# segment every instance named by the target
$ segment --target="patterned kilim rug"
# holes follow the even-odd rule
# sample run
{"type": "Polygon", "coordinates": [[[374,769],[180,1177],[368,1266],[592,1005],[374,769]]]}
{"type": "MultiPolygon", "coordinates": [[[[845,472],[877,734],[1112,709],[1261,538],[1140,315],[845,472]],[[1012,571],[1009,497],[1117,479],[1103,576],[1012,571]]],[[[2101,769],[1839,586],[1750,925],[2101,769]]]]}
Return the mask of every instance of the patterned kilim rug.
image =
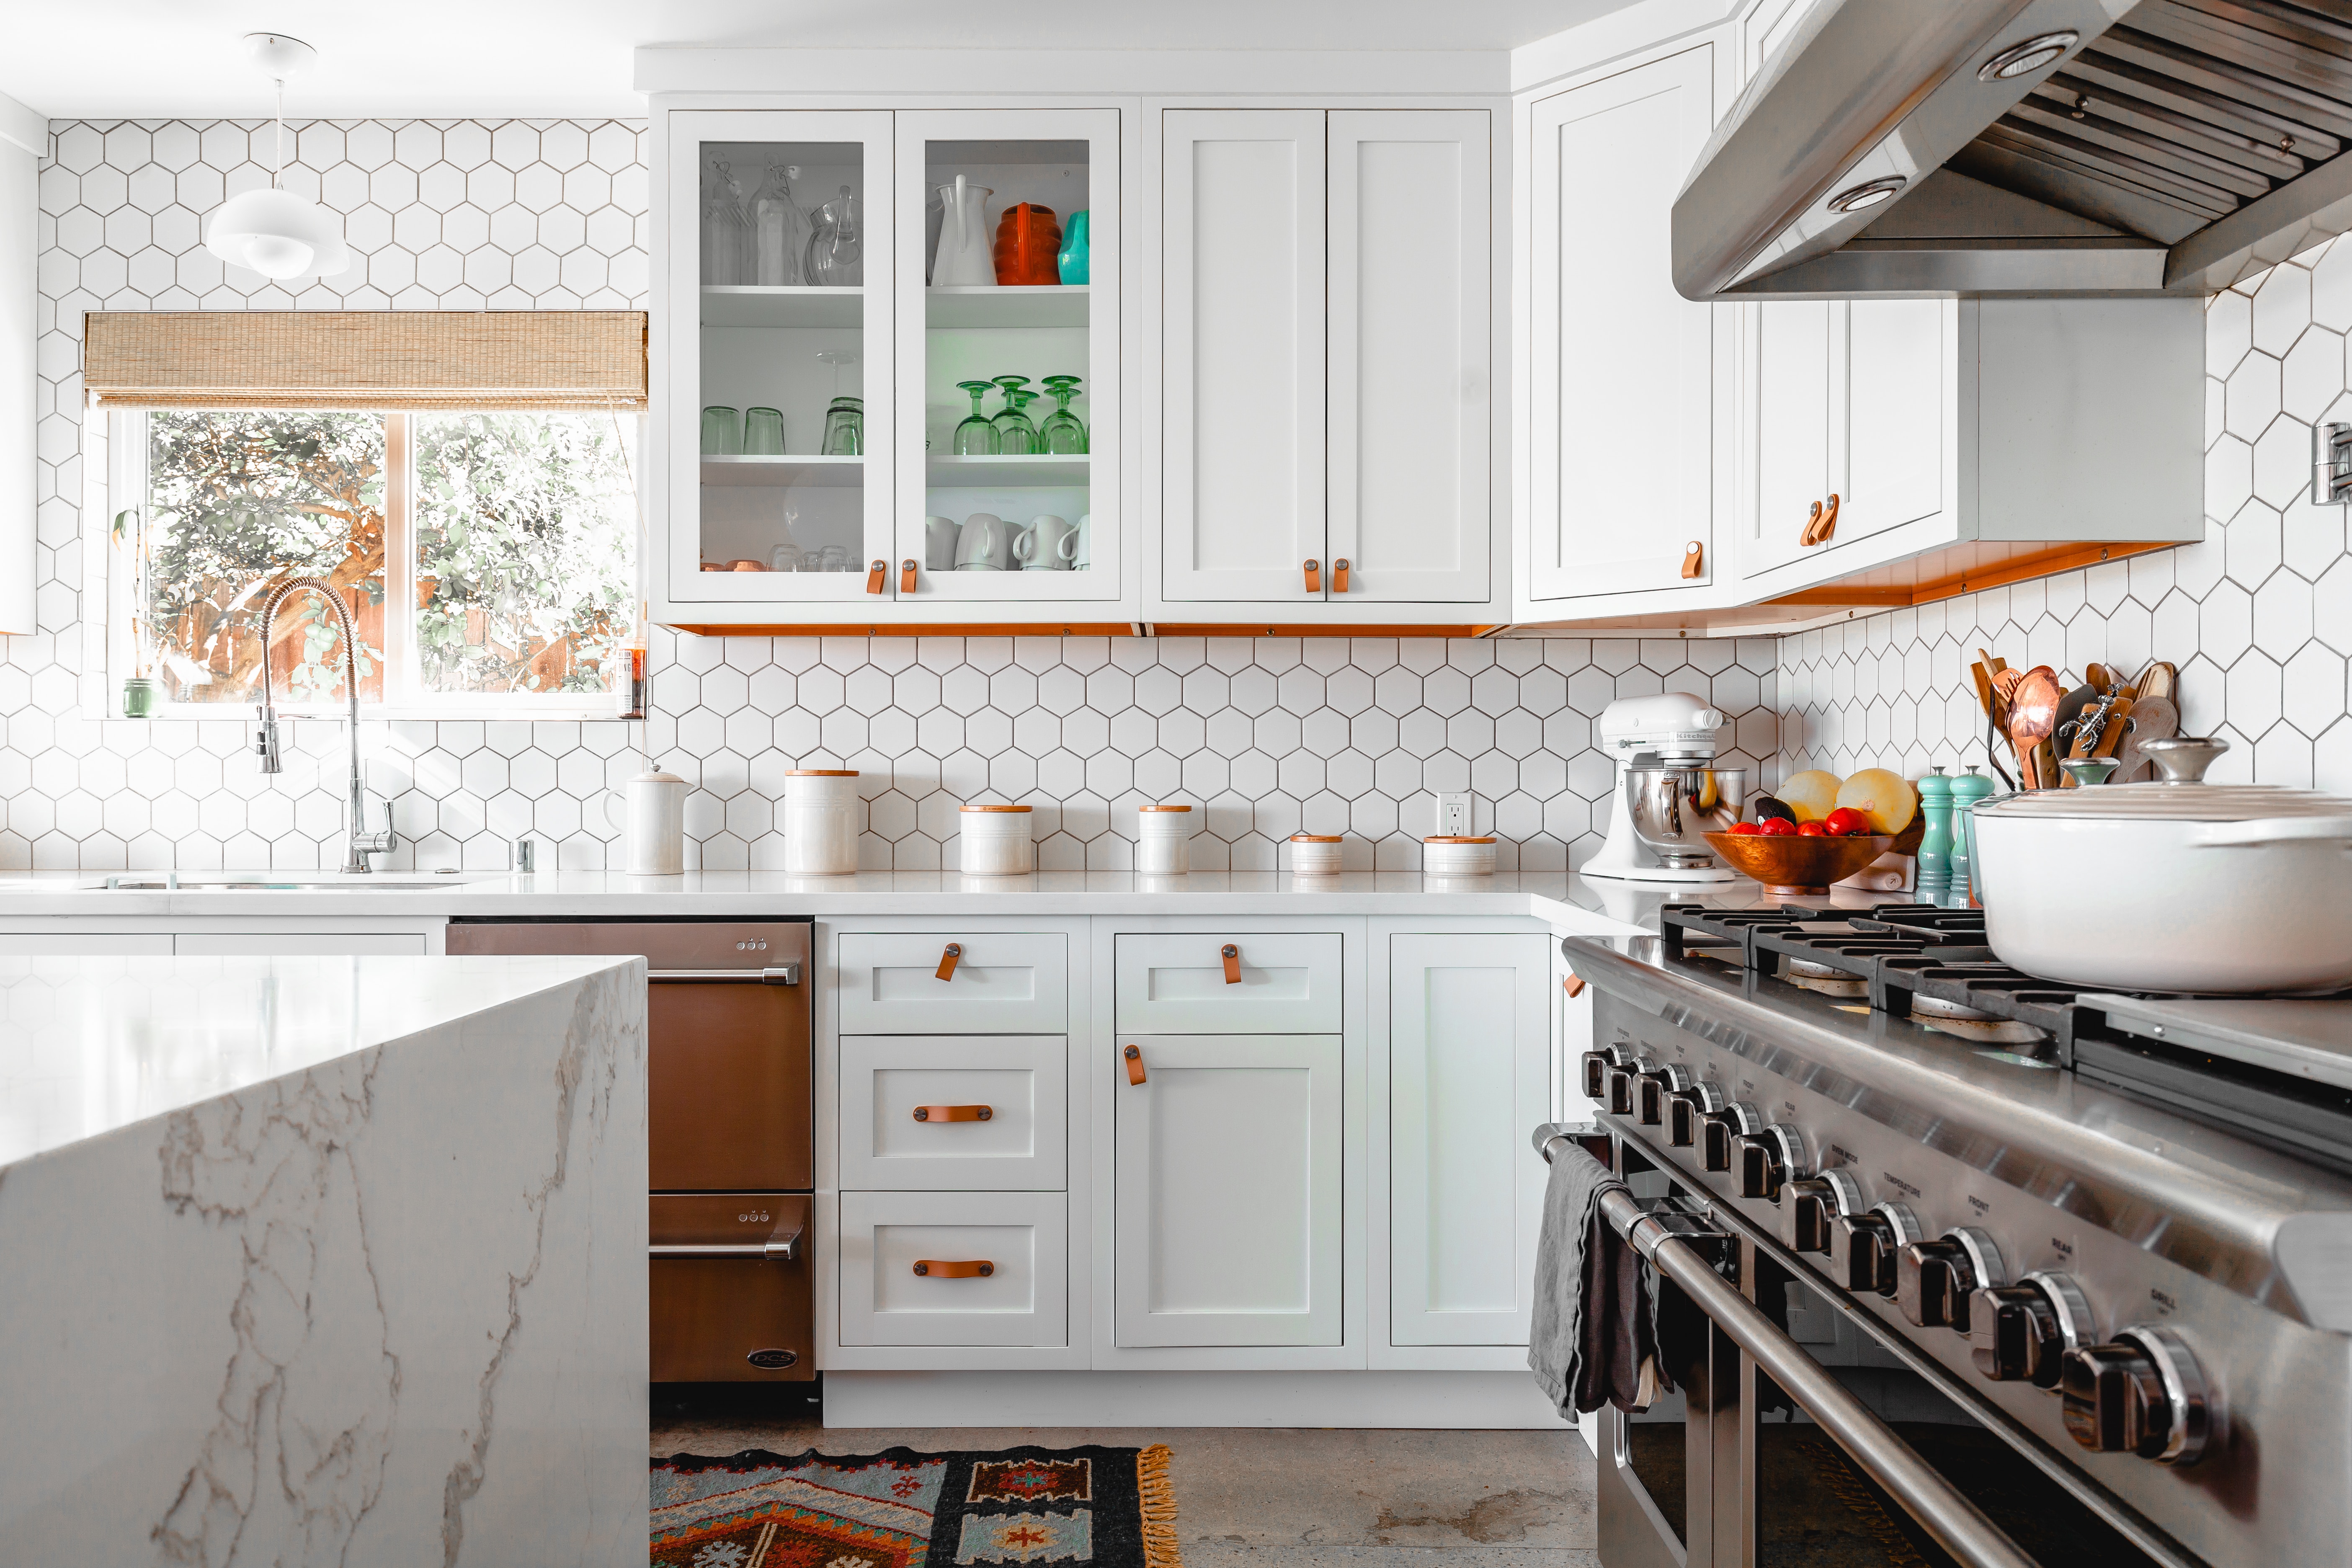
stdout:
{"type": "Polygon", "coordinates": [[[946,1568],[949,1564],[1070,1563],[1106,1568],[1181,1568],[1166,1446],[1139,1449],[1095,1447],[929,1454],[897,1447],[872,1456],[780,1455],[755,1449],[723,1458],[679,1455],[652,1461],[651,1563],[657,1568],[946,1568]]]}

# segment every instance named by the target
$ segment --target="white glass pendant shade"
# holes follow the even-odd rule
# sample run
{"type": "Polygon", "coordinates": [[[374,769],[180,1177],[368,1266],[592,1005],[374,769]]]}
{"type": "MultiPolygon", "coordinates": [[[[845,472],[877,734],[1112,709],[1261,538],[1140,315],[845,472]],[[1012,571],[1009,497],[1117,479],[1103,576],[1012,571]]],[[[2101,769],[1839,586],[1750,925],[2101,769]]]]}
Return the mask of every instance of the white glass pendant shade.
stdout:
{"type": "Polygon", "coordinates": [[[347,268],[351,259],[338,215],[282,189],[266,188],[247,191],[227,200],[208,218],[205,247],[225,262],[249,268],[274,279],[334,275],[347,268]]]}

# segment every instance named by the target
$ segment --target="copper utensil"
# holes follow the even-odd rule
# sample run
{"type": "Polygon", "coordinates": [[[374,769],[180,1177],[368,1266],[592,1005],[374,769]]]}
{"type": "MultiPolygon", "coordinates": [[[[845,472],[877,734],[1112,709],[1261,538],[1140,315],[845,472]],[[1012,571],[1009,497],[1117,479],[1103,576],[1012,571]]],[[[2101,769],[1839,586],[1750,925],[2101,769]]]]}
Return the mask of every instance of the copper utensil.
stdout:
{"type": "Polygon", "coordinates": [[[2019,754],[2021,765],[2029,772],[2028,788],[2042,788],[2044,776],[2054,779],[2054,772],[2045,776],[2039,764],[2038,749],[2054,733],[2062,695],[2055,671],[2047,666],[2036,666],[2018,679],[2013,688],[2010,707],[2009,730],[2019,754]]]}

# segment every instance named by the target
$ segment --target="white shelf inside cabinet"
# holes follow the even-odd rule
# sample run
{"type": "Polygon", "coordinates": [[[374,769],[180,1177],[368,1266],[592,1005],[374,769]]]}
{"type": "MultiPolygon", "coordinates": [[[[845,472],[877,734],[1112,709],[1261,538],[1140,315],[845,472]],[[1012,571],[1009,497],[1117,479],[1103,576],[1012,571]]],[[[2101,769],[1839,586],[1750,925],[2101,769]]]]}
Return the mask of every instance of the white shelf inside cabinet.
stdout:
{"type": "Polygon", "coordinates": [[[789,455],[776,456],[701,456],[701,480],[704,485],[854,488],[863,485],[863,457],[789,455]]]}
{"type": "Polygon", "coordinates": [[[1087,455],[1003,455],[972,457],[932,456],[927,458],[927,483],[933,488],[1082,488],[1090,484],[1090,463],[1087,455]]]}
{"type": "Polygon", "coordinates": [[[703,286],[699,291],[702,326],[784,328],[863,325],[864,287],[760,286],[703,286]]]}
{"type": "Polygon", "coordinates": [[[934,328],[992,328],[1087,327],[1090,321],[1089,285],[1052,285],[1048,286],[980,286],[932,287],[926,289],[928,327],[934,328]]]}

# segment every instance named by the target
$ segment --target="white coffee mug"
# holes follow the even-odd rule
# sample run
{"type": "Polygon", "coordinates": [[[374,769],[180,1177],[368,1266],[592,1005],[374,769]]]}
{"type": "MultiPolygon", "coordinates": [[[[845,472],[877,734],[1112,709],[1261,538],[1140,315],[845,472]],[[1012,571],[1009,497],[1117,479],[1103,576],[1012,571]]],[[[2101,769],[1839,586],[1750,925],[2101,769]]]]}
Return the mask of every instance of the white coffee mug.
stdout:
{"type": "Polygon", "coordinates": [[[960,529],[951,519],[940,516],[928,516],[925,520],[925,569],[933,573],[955,570],[960,529]]]}
{"type": "Polygon", "coordinates": [[[1065,519],[1052,514],[1040,515],[1030,525],[1024,538],[1026,549],[1022,556],[1024,571],[1067,571],[1076,548],[1076,528],[1065,519]]]}
{"type": "Polygon", "coordinates": [[[622,790],[607,790],[602,799],[608,824],[625,833],[625,872],[629,875],[657,876],[681,875],[684,871],[683,804],[686,786],[683,778],[657,769],[633,776],[622,790]],[[616,804],[625,808],[616,814],[616,804]]]}
{"type": "Polygon", "coordinates": [[[968,518],[960,531],[955,563],[957,571],[1003,571],[1011,569],[1011,533],[1001,518],[982,511],[968,518]]]}
{"type": "Polygon", "coordinates": [[[1083,514],[1077,521],[1074,535],[1076,542],[1071,553],[1072,569],[1079,571],[1090,570],[1091,561],[1090,550],[1091,522],[1090,514],[1083,514]]]}

